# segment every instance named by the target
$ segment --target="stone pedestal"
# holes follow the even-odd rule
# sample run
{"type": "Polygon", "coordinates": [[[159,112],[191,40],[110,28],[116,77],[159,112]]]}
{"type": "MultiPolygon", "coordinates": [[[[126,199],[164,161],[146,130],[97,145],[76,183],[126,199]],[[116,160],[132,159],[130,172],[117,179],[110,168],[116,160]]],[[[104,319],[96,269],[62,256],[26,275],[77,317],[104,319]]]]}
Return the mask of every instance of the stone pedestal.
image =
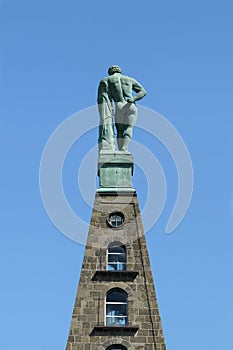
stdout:
{"type": "Polygon", "coordinates": [[[117,191],[131,191],[129,192],[135,191],[132,186],[133,165],[134,165],[132,156],[129,152],[119,151],[114,152],[105,151],[101,151],[99,155],[98,165],[98,169],[99,183],[100,187],[96,192],[117,191]]]}
{"type": "Polygon", "coordinates": [[[120,151],[114,152],[102,150],[99,155],[98,166],[98,172],[100,187],[97,191],[94,204],[82,267],[77,294],[74,306],[69,336],[67,342],[66,350],[166,350],[162,327],[150,265],[148,253],[136,193],[132,186],[133,164],[133,156],[129,153],[120,151]]]}
{"type": "Polygon", "coordinates": [[[79,283],[77,295],[75,300],[70,331],[67,343],[66,350],[109,350],[113,348],[127,350],[166,350],[161,321],[154,285],[146,243],[136,194],[124,193],[97,193],[94,204],[79,283]],[[110,290],[120,290],[125,292],[127,296],[127,322],[120,325],[108,324],[106,316],[106,298],[110,290]],[[126,265],[124,270],[109,270],[109,259],[108,249],[114,241],[120,246],[124,246],[126,255],[125,257],[126,265]],[[121,213],[124,217],[124,223],[117,227],[109,225],[109,217],[110,213],[121,213]]]}

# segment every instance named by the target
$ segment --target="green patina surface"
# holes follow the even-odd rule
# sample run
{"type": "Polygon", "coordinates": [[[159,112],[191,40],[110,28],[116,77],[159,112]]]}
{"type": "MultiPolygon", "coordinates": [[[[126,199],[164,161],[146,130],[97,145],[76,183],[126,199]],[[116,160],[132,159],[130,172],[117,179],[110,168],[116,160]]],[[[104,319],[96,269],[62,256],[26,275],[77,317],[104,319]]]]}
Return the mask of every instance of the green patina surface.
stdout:
{"type": "Polygon", "coordinates": [[[100,179],[100,188],[106,188],[119,189],[117,188],[126,189],[132,189],[133,162],[133,158],[131,154],[127,152],[121,152],[107,153],[108,152],[99,154],[98,170],[98,174],[100,179]]]}
{"type": "Polygon", "coordinates": [[[98,97],[97,97],[100,120],[99,127],[99,136],[98,140],[99,146],[99,151],[106,150],[115,151],[114,125],[117,135],[117,142],[118,150],[127,151],[129,143],[132,137],[133,129],[137,119],[137,109],[135,102],[143,98],[146,94],[146,92],[142,85],[133,78],[122,74],[120,66],[111,66],[108,70],[109,75],[100,81],[98,89],[98,97]]]}
{"type": "Polygon", "coordinates": [[[135,102],[143,98],[146,94],[145,88],[133,78],[123,75],[119,66],[111,66],[108,70],[109,76],[102,79],[99,84],[98,91],[98,106],[100,119],[99,128],[99,136],[98,140],[99,146],[98,172],[100,189],[98,190],[108,191],[120,190],[125,191],[134,190],[132,186],[133,164],[133,157],[128,151],[128,145],[132,137],[133,129],[137,119],[137,109],[135,102]],[[117,134],[116,143],[114,134],[114,127],[117,134]],[[118,151],[116,151],[116,144],[118,147],[118,151]]]}

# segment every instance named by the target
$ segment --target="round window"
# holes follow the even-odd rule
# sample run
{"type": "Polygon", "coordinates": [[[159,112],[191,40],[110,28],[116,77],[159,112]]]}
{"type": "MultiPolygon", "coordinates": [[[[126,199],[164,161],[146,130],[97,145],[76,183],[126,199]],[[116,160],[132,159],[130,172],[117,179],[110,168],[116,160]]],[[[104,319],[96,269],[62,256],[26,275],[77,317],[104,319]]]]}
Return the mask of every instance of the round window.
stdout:
{"type": "Polygon", "coordinates": [[[124,223],[124,215],[122,213],[118,212],[115,212],[110,214],[108,220],[107,220],[109,225],[114,228],[116,228],[122,226],[124,223]]]}

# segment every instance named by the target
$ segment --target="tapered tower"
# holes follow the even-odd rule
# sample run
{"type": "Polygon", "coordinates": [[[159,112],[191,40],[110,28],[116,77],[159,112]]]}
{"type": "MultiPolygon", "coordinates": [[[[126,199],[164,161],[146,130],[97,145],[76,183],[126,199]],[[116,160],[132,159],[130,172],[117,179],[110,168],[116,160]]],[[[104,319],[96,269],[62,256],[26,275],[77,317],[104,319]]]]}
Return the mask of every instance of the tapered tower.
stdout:
{"type": "Polygon", "coordinates": [[[109,74],[112,80],[105,79],[100,82],[98,97],[100,118],[98,173],[100,181],[100,186],[96,193],[79,283],[66,350],[166,350],[149,259],[136,192],[132,185],[133,167],[133,157],[127,150],[128,143],[132,135],[133,119],[136,115],[136,107],[133,100],[140,99],[145,95],[145,91],[139,83],[129,77],[121,82],[122,77],[118,66],[113,66],[109,74]],[[113,117],[111,113],[112,98],[115,103],[118,120],[124,115],[124,123],[116,125],[118,135],[117,142],[119,151],[115,151],[113,128],[113,117]],[[121,95],[129,96],[129,91],[124,94],[124,86],[125,82],[137,93],[128,101],[119,101],[121,95]]]}
{"type": "Polygon", "coordinates": [[[94,204],[78,288],[66,350],[111,350],[115,349],[160,350],[166,349],[149,259],[136,192],[132,187],[130,183],[133,166],[132,156],[121,152],[115,152],[115,154],[106,154],[100,158],[99,167],[100,182],[104,185],[97,191],[94,204]],[[119,187],[119,178],[121,183],[124,187],[119,187]]]}

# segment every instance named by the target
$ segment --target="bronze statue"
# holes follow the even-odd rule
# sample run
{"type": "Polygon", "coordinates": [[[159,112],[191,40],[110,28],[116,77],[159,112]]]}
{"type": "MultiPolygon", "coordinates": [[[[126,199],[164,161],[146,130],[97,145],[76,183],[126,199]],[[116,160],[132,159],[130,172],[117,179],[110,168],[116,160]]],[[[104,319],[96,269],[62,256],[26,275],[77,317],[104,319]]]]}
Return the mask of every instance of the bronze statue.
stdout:
{"type": "Polygon", "coordinates": [[[115,151],[114,136],[114,125],[113,116],[115,113],[115,124],[117,132],[117,138],[118,150],[127,152],[128,145],[133,133],[133,126],[135,125],[137,117],[137,108],[134,102],[141,99],[146,95],[146,92],[142,86],[135,79],[121,74],[121,68],[118,66],[111,66],[108,70],[109,76],[101,80],[98,89],[98,105],[100,118],[99,137],[99,146],[100,150],[108,150],[115,151]],[[115,105],[115,112],[113,106],[113,101],[115,105]],[[132,95],[134,91],[136,95],[132,95]]]}

